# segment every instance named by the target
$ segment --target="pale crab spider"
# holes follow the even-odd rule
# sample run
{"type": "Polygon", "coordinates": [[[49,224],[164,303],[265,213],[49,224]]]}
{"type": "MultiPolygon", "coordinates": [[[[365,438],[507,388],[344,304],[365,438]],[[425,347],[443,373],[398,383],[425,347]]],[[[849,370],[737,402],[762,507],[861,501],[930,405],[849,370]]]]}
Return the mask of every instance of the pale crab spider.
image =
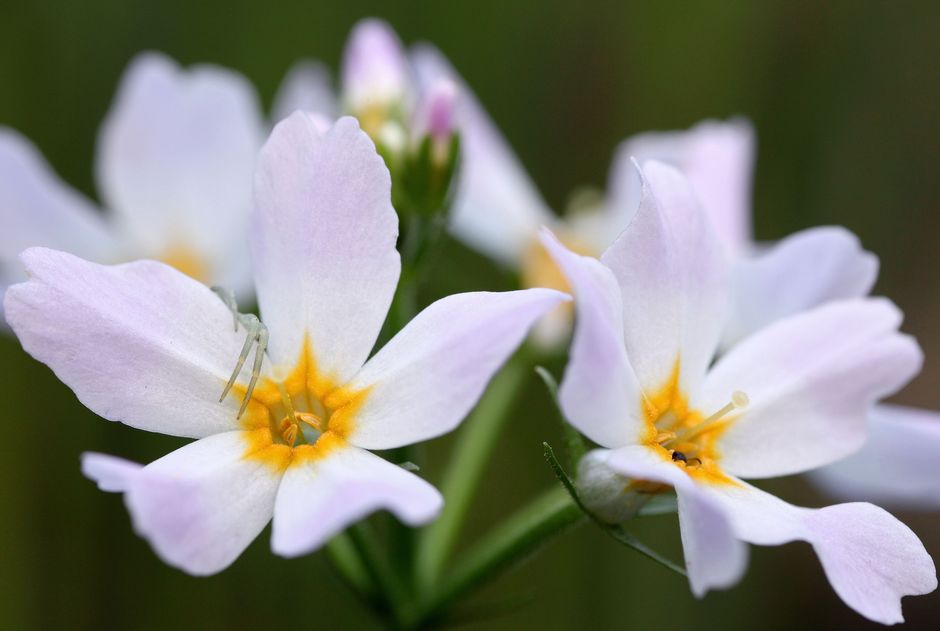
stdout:
{"type": "Polygon", "coordinates": [[[244,396],[236,418],[240,418],[246,409],[260,375],[262,365],[269,338],[269,334],[267,328],[256,315],[250,313],[246,314],[240,313],[237,308],[237,303],[233,292],[228,289],[214,286],[210,288],[220,298],[233,314],[234,329],[237,333],[239,323],[247,330],[247,336],[233,372],[226,385],[220,397],[219,402],[223,401],[232,388],[242,369],[253,345],[257,344],[253,360],[251,376],[244,396]]]}

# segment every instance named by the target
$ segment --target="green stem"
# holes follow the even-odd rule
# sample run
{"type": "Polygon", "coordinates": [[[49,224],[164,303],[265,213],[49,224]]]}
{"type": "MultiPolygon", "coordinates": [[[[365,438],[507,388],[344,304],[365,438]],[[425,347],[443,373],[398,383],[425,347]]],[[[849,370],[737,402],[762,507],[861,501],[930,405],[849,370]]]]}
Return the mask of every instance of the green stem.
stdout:
{"type": "Polygon", "coordinates": [[[375,535],[368,522],[362,521],[350,527],[347,531],[351,541],[369,574],[371,580],[377,587],[397,628],[409,615],[409,600],[404,581],[398,574],[376,539],[375,535]]]}
{"type": "Polygon", "coordinates": [[[461,599],[502,572],[525,560],[551,539],[576,524],[586,521],[587,517],[575,503],[564,488],[557,486],[546,492],[516,513],[470,549],[424,604],[418,624],[423,624],[439,618],[461,599]]]}
{"type": "Polygon", "coordinates": [[[360,556],[356,547],[348,534],[344,532],[330,540],[325,549],[333,568],[355,593],[367,599],[375,598],[377,588],[371,577],[369,570],[360,556]]]}
{"type": "Polygon", "coordinates": [[[528,359],[522,350],[505,365],[493,381],[474,411],[461,428],[441,485],[445,503],[441,515],[421,534],[415,566],[417,582],[423,593],[435,584],[450,554],[464,521],[475,491],[483,475],[500,429],[504,424],[521,389],[522,383],[529,372],[528,359]]]}

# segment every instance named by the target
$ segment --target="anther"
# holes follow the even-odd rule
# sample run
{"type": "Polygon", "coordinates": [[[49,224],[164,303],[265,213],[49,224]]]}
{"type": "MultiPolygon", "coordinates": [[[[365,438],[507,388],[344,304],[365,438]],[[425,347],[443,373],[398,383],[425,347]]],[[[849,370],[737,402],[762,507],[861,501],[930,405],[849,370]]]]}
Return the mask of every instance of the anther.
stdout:
{"type": "Polygon", "coordinates": [[[659,432],[655,438],[655,442],[661,444],[674,439],[677,437],[676,433],[671,431],[659,432]]]}
{"type": "Polygon", "coordinates": [[[304,423],[312,427],[318,431],[323,432],[325,429],[322,418],[315,414],[307,412],[294,412],[294,418],[299,421],[304,423]]]}

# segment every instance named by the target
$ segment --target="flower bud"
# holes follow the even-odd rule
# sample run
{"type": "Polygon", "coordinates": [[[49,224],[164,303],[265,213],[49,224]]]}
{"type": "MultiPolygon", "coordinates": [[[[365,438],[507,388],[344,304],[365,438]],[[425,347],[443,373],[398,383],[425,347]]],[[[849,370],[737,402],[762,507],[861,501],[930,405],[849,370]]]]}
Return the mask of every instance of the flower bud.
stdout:
{"type": "Polygon", "coordinates": [[[456,130],[456,113],[459,95],[457,86],[451,81],[447,79],[441,79],[434,83],[420,101],[413,123],[413,136],[418,142],[428,135],[436,145],[445,146],[451,139],[456,130]]]}
{"type": "MultiPolygon", "coordinates": [[[[348,111],[361,119],[376,119],[371,131],[377,131],[394,110],[407,111],[411,105],[411,90],[410,66],[401,42],[388,24],[378,19],[366,19],[358,23],[352,31],[344,55],[342,66],[342,87],[344,104],[348,111]]],[[[364,120],[363,128],[369,127],[364,120]]]]}

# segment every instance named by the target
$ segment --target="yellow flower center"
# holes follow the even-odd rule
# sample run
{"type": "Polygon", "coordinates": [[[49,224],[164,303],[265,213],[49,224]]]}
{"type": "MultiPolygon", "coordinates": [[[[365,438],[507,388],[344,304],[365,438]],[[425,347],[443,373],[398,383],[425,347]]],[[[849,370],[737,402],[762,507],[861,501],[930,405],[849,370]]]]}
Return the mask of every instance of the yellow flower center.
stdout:
{"type": "Polygon", "coordinates": [[[208,263],[203,256],[194,249],[186,245],[176,243],[166,249],[158,259],[192,278],[205,284],[209,282],[211,276],[208,263]]]}
{"type": "Polygon", "coordinates": [[[697,480],[714,484],[735,484],[734,480],[725,474],[719,466],[720,454],[715,446],[719,438],[739,416],[732,413],[748,404],[747,395],[740,391],[733,392],[729,403],[714,413],[707,416],[698,411],[689,408],[688,399],[679,389],[680,366],[677,359],[670,377],[662,388],[652,393],[645,393],[642,414],[647,427],[642,441],[665,460],[671,462],[697,480]]]}
{"type": "MultiPolygon", "coordinates": [[[[533,239],[522,254],[520,270],[520,280],[523,287],[528,288],[547,288],[570,293],[571,289],[566,277],[539,239],[533,239]]],[[[558,231],[556,235],[563,245],[575,253],[586,256],[597,256],[596,252],[585,244],[573,237],[558,231]]],[[[564,306],[572,308],[567,302],[564,306]]]]}
{"type": "MultiPolygon", "coordinates": [[[[247,444],[245,458],[263,462],[276,471],[284,471],[290,466],[322,458],[338,447],[344,446],[354,426],[354,418],[367,396],[368,390],[353,391],[339,387],[332,380],[318,372],[310,343],[306,338],[296,363],[292,369],[274,377],[264,377],[254,388],[241,422],[247,444]]],[[[246,388],[237,384],[232,390],[237,401],[245,396],[246,388]]]]}

